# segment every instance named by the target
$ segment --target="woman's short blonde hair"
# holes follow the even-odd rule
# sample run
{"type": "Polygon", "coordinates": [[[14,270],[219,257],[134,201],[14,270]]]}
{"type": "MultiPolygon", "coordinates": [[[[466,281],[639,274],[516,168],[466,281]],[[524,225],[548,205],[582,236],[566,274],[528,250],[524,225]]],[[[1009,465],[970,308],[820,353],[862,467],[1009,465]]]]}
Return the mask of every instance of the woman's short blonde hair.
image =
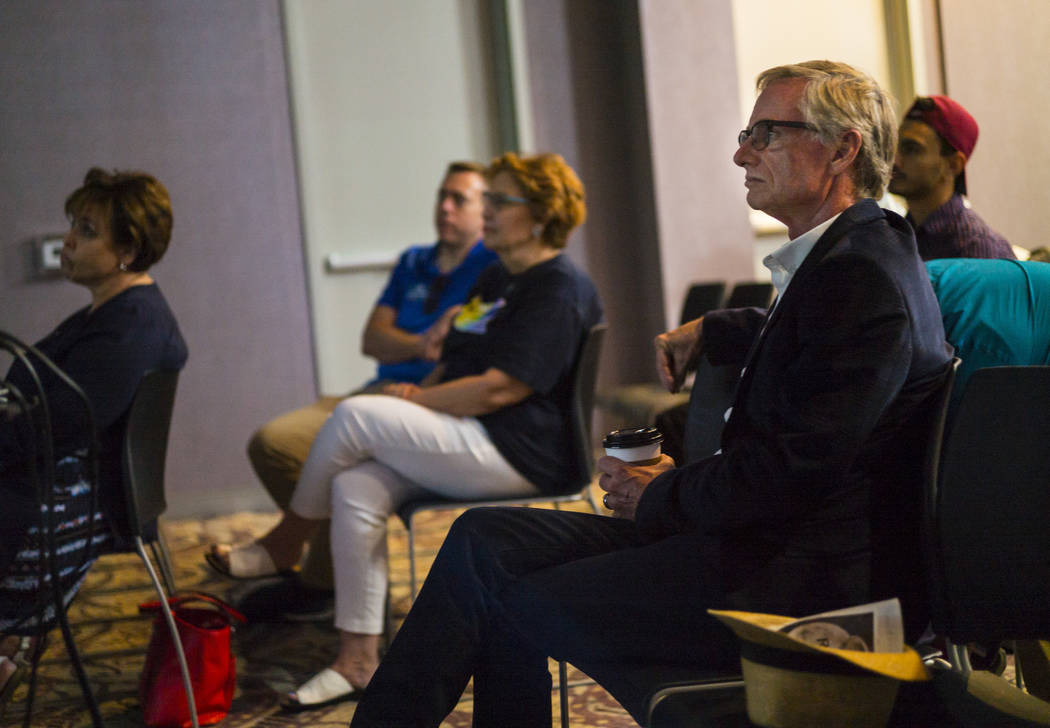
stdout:
{"type": "Polygon", "coordinates": [[[863,142],[854,166],[853,180],[862,196],[881,199],[889,180],[896,151],[898,131],[895,101],[870,76],[844,63],[820,60],[769,68],[757,77],[758,92],[778,81],[801,78],[807,81],[800,108],[804,120],[817,128],[817,134],[824,144],[837,144],[843,133],[853,129],[860,133],[863,142]]]}
{"type": "Polygon", "coordinates": [[[98,167],[88,170],[82,186],[69,195],[65,203],[65,213],[70,217],[90,208],[98,209],[110,224],[114,245],[120,252],[134,252],[134,259],[128,266],[129,271],[144,272],[162,258],[169,245],[173,221],[169,194],[164,186],[151,175],[133,171],[115,171],[110,173],[98,167]]]}
{"type": "Polygon", "coordinates": [[[486,178],[491,179],[499,173],[508,173],[522,189],[524,197],[530,200],[531,209],[535,217],[540,220],[543,228],[541,237],[545,244],[560,249],[565,247],[570,232],[586,220],[586,211],[584,187],[576,174],[560,155],[551,153],[520,157],[511,151],[492,160],[485,172],[486,178]]]}

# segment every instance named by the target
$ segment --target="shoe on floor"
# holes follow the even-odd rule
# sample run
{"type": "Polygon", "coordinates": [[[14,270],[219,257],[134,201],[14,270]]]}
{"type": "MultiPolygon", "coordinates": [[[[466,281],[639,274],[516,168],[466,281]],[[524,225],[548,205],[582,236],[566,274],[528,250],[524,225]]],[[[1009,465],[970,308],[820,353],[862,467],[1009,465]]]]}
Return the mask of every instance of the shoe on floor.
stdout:
{"type": "Polygon", "coordinates": [[[240,545],[214,544],[204,554],[206,562],[221,575],[233,579],[256,579],[291,573],[291,570],[279,570],[267,550],[257,540],[249,543],[240,545]]]}
{"type": "MultiPolygon", "coordinates": [[[[34,641],[30,637],[22,636],[17,638],[17,645],[14,652],[11,656],[0,656],[1,675],[6,674],[0,687],[0,719],[4,715],[7,705],[31,668],[31,652],[34,646],[34,641]]],[[[16,639],[5,637],[5,639],[16,639]]]]}
{"type": "Polygon", "coordinates": [[[359,699],[362,693],[351,685],[342,675],[330,668],[325,668],[288,696],[281,704],[282,711],[289,713],[295,713],[324,707],[347,701],[359,699]]]}
{"type": "Polygon", "coordinates": [[[271,580],[245,593],[234,605],[242,612],[249,621],[272,622],[295,622],[328,621],[334,617],[334,591],[312,587],[303,583],[298,574],[293,574],[276,581],[271,580]]]}

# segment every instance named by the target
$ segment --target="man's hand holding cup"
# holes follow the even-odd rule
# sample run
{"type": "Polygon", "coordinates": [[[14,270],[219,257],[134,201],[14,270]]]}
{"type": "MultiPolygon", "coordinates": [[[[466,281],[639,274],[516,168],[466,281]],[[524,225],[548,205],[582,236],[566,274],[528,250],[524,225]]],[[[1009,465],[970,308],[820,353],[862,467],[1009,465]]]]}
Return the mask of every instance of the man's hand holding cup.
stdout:
{"type": "Polygon", "coordinates": [[[607,492],[603,498],[603,504],[612,511],[613,516],[633,520],[638,502],[645,488],[655,477],[675,466],[674,461],[668,456],[661,454],[660,447],[663,437],[655,427],[646,427],[612,431],[602,440],[606,455],[598,460],[596,467],[600,471],[599,486],[607,492]]]}

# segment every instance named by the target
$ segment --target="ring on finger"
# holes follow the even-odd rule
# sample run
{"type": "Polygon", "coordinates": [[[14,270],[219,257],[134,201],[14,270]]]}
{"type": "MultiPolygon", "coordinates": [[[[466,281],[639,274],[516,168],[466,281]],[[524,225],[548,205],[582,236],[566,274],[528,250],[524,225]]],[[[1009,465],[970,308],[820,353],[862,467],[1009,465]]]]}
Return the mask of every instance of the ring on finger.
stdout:
{"type": "Polygon", "coordinates": [[[602,501],[603,505],[608,509],[612,510],[612,508],[609,504],[609,493],[607,493],[603,496],[602,501]]]}

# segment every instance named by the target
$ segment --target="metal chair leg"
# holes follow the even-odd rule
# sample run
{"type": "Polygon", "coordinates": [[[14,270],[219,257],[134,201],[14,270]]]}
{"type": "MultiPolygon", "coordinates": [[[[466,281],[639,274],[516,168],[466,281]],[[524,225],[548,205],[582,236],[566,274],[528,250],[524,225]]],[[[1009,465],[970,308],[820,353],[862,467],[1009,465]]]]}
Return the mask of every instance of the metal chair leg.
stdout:
{"type": "Polygon", "coordinates": [[[569,719],[568,686],[567,673],[567,665],[565,661],[559,661],[559,677],[561,721],[562,728],[570,728],[569,719]]]}
{"type": "Polygon", "coordinates": [[[416,594],[417,581],[416,580],[416,569],[414,545],[414,532],[413,519],[410,517],[407,526],[407,544],[409,557],[410,577],[410,602],[414,601],[416,594]]]}
{"type": "Polygon", "coordinates": [[[165,593],[157,574],[151,562],[146,553],[142,539],[136,535],[135,540],[136,550],[145,565],[160,601],[160,605],[172,637],[181,670],[185,694],[193,727],[199,728],[199,724],[190,674],[178,630],[165,593]]]}
{"type": "Polygon", "coordinates": [[[70,628],[65,610],[60,597],[56,597],[56,618],[59,624],[67,652],[73,667],[84,698],[89,710],[92,719],[92,723],[95,728],[104,728],[99,707],[86,675],[70,628]]]}
{"type": "Polygon", "coordinates": [[[159,567],[162,579],[169,594],[175,594],[177,591],[174,576],[174,571],[173,564],[167,544],[159,524],[157,526],[157,539],[149,544],[159,567]]]}
{"type": "Polygon", "coordinates": [[[955,671],[967,676],[972,672],[972,668],[967,650],[965,645],[957,645],[948,640],[945,640],[945,652],[955,671]]]}

